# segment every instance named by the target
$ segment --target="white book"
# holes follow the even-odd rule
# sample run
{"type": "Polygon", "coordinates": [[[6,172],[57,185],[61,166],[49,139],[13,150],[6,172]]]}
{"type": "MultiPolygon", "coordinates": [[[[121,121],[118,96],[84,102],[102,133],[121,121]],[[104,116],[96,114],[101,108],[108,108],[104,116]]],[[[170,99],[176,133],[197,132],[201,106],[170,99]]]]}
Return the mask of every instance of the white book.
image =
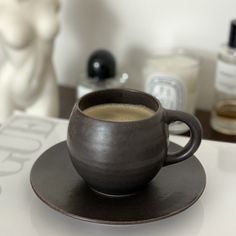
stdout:
{"type": "Polygon", "coordinates": [[[66,136],[68,121],[57,119],[35,117],[22,114],[18,114],[11,117],[0,129],[0,235],[3,236],[48,235],[38,232],[34,232],[37,228],[37,216],[35,207],[42,206],[42,210],[45,205],[38,200],[30,186],[30,171],[32,166],[41,153],[53,145],[66,139],[66,136]]]}

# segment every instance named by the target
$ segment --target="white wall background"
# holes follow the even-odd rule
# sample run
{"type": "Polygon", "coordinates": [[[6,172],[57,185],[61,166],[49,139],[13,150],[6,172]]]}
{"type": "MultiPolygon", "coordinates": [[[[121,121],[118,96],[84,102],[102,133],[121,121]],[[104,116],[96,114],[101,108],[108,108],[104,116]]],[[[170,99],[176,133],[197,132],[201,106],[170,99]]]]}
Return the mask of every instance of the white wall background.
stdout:
{"type": "Polygon", "coordinates": [[[216,54],[220,44],[227,41],[230,20],[236,17],[236,0],[123,0],[62,0],[61,19],[62,24],[60,33],[57,39],[55,47],[54,59],[59,81],[60,83],[75,86],[78,82],[80,75],[85,69],[86,61],[90,53],[97,48],[105,48],[111,50],[117,58],[120,68],[125,68],[130,74],[132,79],[131,85],[138,88],[141,74],[141,69],[146,57],[154,53],[159,47],[184,47],[199,58],[201,62],[200,80],[200,90],[198,102],[198,107],[209,109],[213,95],[213,84],[215,61],[216,54]]]}

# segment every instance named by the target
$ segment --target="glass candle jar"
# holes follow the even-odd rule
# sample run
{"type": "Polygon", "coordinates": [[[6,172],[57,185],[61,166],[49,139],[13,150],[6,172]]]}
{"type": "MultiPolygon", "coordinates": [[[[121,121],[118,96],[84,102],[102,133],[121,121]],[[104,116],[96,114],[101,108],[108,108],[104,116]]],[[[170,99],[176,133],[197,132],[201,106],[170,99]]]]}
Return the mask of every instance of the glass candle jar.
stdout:
{"type": "MultiPolygon", "coordinates": [[[[195,111],[196,101],[198,90],[197,81],[199,69],[199,62],[182,51],[177,50],[173,50],[166,53],[158,55],[147,60],[146,66],[143,71],[143,82],[144,90],[158,98],[164,107],[168,109],[178,110],[187,112],[193,115],[195,111]]],[[[170,131],[177,134],[186,132],[188,128],[185,124],[177,122],[170,126],[170,131]]]]}

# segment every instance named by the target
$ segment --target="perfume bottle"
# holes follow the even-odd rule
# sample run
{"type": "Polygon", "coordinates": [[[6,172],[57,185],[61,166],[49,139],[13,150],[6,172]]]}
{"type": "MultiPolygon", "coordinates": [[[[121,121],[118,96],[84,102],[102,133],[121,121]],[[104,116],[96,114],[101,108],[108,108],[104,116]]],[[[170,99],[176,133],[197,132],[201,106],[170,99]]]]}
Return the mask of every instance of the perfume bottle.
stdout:
{"type": "Polygon", "coordinates": [[[217,66],[216,70],[215,85],[215,94],[213,107],[211,117],[211,124],[212,128],[219,132],[230,135],[236,135],[236,20],[231,21],[231,25],[228,44],[222,46],[220,53],[219,51],[217,66]]]}
{"type": "Polygon", "coordinates": [[[87,65],[87,75],[82,75],[78,85],[77,88],[77,98],[84,96],[84,95],[93,91],[114,88],[119,88],[124,87],[125,84],[128,79],[128,74],[124,73],[120,76],[116,76],[116,63],[114,58],[112,54],[109,52],[105,50],[97,50],[89,57],[87,65]]]}

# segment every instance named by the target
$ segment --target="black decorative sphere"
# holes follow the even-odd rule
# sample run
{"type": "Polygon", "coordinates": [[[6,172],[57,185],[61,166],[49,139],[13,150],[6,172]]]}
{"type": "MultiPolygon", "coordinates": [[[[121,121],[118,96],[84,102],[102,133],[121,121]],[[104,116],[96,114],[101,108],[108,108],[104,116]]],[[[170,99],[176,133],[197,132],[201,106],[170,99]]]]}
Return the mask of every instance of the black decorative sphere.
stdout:
{"type": "Polygon", "coordinates": [[[97,50],[89,57],[88,61],[88,65],[87,69],[88,77],[91,78],[106,79],[115,77],[116,69],[116,65],[115,60],[113,56],[109,51],[103,50],[97,50]]]}

